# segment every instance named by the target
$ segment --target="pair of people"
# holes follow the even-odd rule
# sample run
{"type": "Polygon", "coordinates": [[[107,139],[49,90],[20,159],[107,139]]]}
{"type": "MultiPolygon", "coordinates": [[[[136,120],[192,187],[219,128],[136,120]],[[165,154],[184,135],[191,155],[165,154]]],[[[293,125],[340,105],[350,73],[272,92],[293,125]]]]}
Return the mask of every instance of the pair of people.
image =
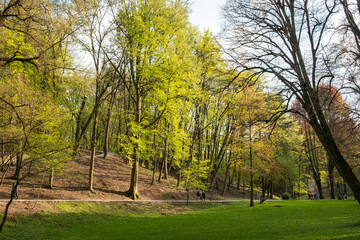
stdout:
{"type": "Polygon", "coordinates": [[[197,191],[197,194],[196,194],[198,198],[199,202],[201,200],[205,201],[205,193],[206,192],[202,191],[203,192],[197,191]]]}

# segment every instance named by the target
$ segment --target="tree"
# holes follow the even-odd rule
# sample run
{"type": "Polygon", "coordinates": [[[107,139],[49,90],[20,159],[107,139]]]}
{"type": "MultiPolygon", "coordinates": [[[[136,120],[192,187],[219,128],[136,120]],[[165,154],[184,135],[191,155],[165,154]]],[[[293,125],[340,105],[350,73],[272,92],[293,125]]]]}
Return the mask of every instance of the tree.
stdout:
{"type": "Polygon", "coordinates": [[[337,3],[327,1],[323,3],[304,1],[277,1],[273,0],[241,1],[229,0],[224,9],[228,25],[227,37],[233,45],[228,49],[238,65],[247,70],[251,70],[259,73],[267,73],[282,83],[289,99],[295,97],[301,104],[307,114],[306,119],[314,130],[329,156],[333,160],[338,171],[352,189],[356,199],[360,202],[360,183],[342,154],[336,142],[324,115],[324,111],[321,106],[318,93],[320,84],[332,82],[334,76],[331,71],[331,67],[326,59],[320,56],[326,55],[327,38],[330,33],[327,31],[332,17],[337,9],[337,3]]]}
{"type": "Polygon", "coordinates": [[[23,67],[20,72],[13,71],[20,66],[12,62],[9,67],[14,67],[10,75],[6,76],[2,76],[0,83],[1,88],[0,95],[0,108],[3,114],[0,123],[3,141],[11,150],[13,155],[16,155],[17,160],[16,164],[15,187],[12,191],[10,200],[7,205],[2,223],[0,227],[0,232],[5,223],[7,213],[18,185],[27,177],[38,174],[42,172],[46,172],[69,159],[68,143],[63,137],[64,134],[62,126],[69,116],[66,112],[57,105],[57,101],[53,97],[51,91],[47,92],[38,89],[31,84],[31,81],[37,81],[43,77],[41,73],[34,72],[33,66],[28,66],[27,62],[19,65],[23,67]]]}
{"type": "MultiPolygon", "coordinates": [[[[238,133],[242,134],[247,146],[245,151],[248,153],[246,155],[249,160],[250,182],[250,207],[254,206],[254,176],[257,171],[255,167],[265,169],[264,162],[270,162],[273,154],[267,138],[266,128],[268,119],[270,119],[271,108],[266,104],[265,95],[263,91],[263,87],[260,82],[260,80],[252,79],[252,83],[241,92],[238,94],[236,107],[234,110],[235,120],[235,124],[239,126],[238,133]]],[[[244,79],[248,79],[250,77],[244,77],[244,79]]]]}
{"type": "Polygon", "coordinates": [[[168,51],[172,44],[174,38],[182,29],[186,30],[188,25],[187,18],[188,7],[186,2],[182,1],[171,1],[156,0],[152,1],[121,1],[116,24],[117,32],[117,42],[125,52],[128,65],[127,79],[123,82],[129,95],[129,99],[131,104],[131,115],[129,115],[129,139],[132,146],[130,161],[131,160],[132,169],[129,193],[133,199],[138,199],[139,195],[137,186],[138,182],[138,170],[142,143],[143,131],[158,121],[166,109],[168,98],[163,93],[167,90],[166,86],[168,81],[172,79],[166,74],[168,67],[166,63],[168,51]],[[157,93],[162,99],[158,99],[156,103],[161,103],[157,107],[160,111],[159,115],[150,120],[145,107],[150,102],[152,93],[157,93]]]}
{"type": "MultiPolygon", "coordinates": [[[[66,39],[72,31],[72,21],[66,17],[67,4],[55,3],[45,0],[31,1],[11,0],[1,2],[0,29],[0,69],[2,73],[0,80],[1,89],[0,94],[0,107],[2,114],[0,125],[3,140],[2,147],[8,147],[10,156],[16,158],[15,186],[12,191],[10,199],[6,207],[4,216],[0,228],[0,232],[6,221],[8,211],[18,185],[26,178],[55,168],[68,158],[68,143],[63,126],[64,122],[68,121],[69,116],[60,104],[61,100],[63,74],[71,61],[67,51],[66,39]]],[[[6,165],[11,163],[7,161],[6,165]]]]}
{"type": "Polygon", "coordinates": [[[292,116],[283,115],[278,121],[275,128],[271,134],[271,138],[274,145],[274,156],[277,168],[275,170],[271,175],[271,185],[276,184],[278,185],[277,189],[278,193],[288,192],[292,192],[294,197],[300,197],[300,195],[308,193],[306,184],[303,179],[307,179],[306,168],[303,143],[304,143],[304,136],[301,132],[301,127],[292,116]]]}

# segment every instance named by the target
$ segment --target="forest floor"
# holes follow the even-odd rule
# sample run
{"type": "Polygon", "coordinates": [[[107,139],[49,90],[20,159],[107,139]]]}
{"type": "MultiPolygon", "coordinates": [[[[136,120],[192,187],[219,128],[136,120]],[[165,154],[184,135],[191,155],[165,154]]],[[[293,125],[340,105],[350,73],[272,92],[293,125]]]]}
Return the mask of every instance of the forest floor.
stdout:
{"type": "MultiPolygon", "coordinates": [[[[57,171],[54,178],[53,189],[48,188],[49,173],[45,173],[27,178],[18,186],[18,196],[20,201],[15,200],[12,204],[10,210],[10,214],[15,213],[32,213],[41,211],[45,211],[52,208],[52,203],[47,201],[23,201],[32,199],[45,200],[50,200],[99,201],[117,201],[132,200],[125,194],[129,188],[131,169],[126,160],[121,155],[113,154],[104,159],[102,154],[97,155],[95,163],[94,180],[94,187],[95,193],[88,191],[88,177],[90,161],[90,157],[89,153],[83,153],[81,157],[63,164],[62,170],[57,171]]],[[[138,188],[141,195],[140,200],[182,200],[186,199],[186,192],[182,189],[176,188],[176,182],[175,178],[171,177],[167,180],[163,179],[158,183],[158,173],[156,174],[155,183],[151,185],[152,175],[152,170],[140,167],[138,182],[138,188]]],[[[15,170],[13,166],[7,173],[3,183],[0,187],[0,199],[6,200],[10,198],[11,186],[14,181],[11,177],[13,176],[15,170]]],[[[226,194],[227,198],[243,198],[248,197],[248,193],[241,192],[232,186],[226,194]]],[[[219,192],[215,190],[207,193],[207,199],[210,200],[220,199],[219,192]]],[[[190,200],[196,200],[196,196],[195,191],[190,194],[190,200]]],[[[4,209],[7,201],[0,201],[0,209],[4,209]]]]}

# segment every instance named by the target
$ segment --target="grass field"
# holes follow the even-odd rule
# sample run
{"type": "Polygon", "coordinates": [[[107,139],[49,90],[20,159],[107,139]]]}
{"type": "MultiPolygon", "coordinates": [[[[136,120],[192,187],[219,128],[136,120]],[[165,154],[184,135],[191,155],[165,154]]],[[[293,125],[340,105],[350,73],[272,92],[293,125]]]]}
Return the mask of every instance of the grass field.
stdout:
{"type": "Polygon", "coordinates": [[[57,213],[44,212],[44,213],[17,217],[8,222],[4,232],[0,235],[0,239],[119,239],[183,239],[187,240],[194,239],[242,239],[360,239],[360,205],[354,201],[280,201],[278,202],[267,202],[261,205],[257,204],[252,208],[248,207],[248,202],[244,202],[228,204],[200,203],[193,203],[190,208],[175,206],[167,204],[110,204],[88,203],[59,203],[55,205],[57,213]]]}

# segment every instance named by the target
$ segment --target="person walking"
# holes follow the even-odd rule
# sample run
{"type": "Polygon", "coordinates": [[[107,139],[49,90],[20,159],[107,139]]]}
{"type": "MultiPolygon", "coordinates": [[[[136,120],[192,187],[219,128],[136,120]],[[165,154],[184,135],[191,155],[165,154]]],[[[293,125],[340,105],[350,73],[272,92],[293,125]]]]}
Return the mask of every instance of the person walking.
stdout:
{"type": "Polygon", "coordinates": [[[200,191],[197,191],[196,196],[198,197],[198,201],[202,200],[201,199],[202,193],[201,195],[200,191]]]}

